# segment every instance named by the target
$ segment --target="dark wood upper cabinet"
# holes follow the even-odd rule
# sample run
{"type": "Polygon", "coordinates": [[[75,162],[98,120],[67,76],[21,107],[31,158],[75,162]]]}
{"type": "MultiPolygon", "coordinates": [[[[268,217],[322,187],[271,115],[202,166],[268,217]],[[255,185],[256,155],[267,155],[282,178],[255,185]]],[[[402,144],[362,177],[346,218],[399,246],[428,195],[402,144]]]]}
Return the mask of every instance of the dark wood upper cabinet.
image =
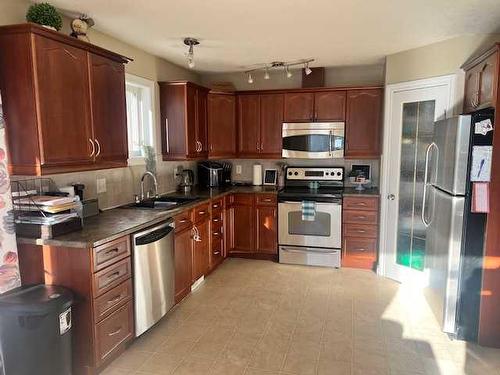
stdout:
{"type": "Polygon", "coordinates": [[[21,24],[0,27],[0,49],[9,53],[0,54],[0,89],[2,93],[4,113],[7,124],[7,140],[9,152],[9,170],[11,174],[38,175],[104,168],[126,165],[127,160],[124,73],[123,64],[128,61],[125,57],[34,24],[21,24]]]}
{"type": "Polygon", "coordinates": [[[471,63],[464,65],[464,69],[466,69],[465,84],[464,107],[464,112],[469,113],[477,110],[494,106],[496,99],[497,91],[495,77],[498,70],[499,51],[497,47],[495,46],[478,59],[474,59],[471,63]]]}
{"type": "Polygon", "coordinates": [[[160,82],[161,139],[163,160],[172,160],[197,159],[206,158],[208,150],[207,143],[207,89],[186,81],[173,81],[171,82],[160,82]]]}
{"type": "Polygon", "coordinates": [[[260,96],[260,149],[261,157],[281,157],[282,149],[282,132],[283,116],[284,94],[264,94],[260,96]]]}
{"type": "Polygon", "coordinates": [[[308,122],[313,121],[314,117],[314,92],[292,92],[290,93],[285,93],[284,100],[284,122],[308,122]]]}
{"type": "Polygon", "coordinates": [[[345,121],[346,91],[325,91],[323,92],[316,92],[314,95],[314,121],[320,122],[335,121],[345,121]]]}
{"type": "Polygon", "coordinates": [[[126,124],[126,105],[124,93],[125,91],[125,74],[123,64],[116,62],[95,54],[90,54],[91,81],[92,101],[92,112],[94,135],[94,140],[96,148],[96,160],[101,163],[114,164],[125,167],[128,155],[127,127],[122,124],[126,124]]]}
{"type": "Polygon", "coordinates": [[[234,94],[230,93],[208,93],[208,124],[209,158],[228,158],[235,157],[236,153],[236,99],[234,94]]]}
{"type": "Polygon", "coordinates": [[[361,89],[347,91],[346,115],[345,134],[345,158],[367,159],[380,157],[380,145],[383,93],[382,89],[361,89]]]}
{"type": "Polygon", "coordinates": [[[238,106],[237,110],[238,116],[238,155],[250,157],[258,156],[260,149],[260,95],[238,95],[238,106]]]}

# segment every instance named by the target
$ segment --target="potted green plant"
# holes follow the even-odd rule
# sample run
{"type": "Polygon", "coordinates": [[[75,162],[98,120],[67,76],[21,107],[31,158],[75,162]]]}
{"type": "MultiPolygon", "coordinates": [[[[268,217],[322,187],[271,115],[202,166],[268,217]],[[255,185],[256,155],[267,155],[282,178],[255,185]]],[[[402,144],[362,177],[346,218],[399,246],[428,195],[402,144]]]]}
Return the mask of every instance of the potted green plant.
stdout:
{"type": "Polygon", "coordinates": [[[59,31],[62,26],[62,18],[56,8],[48,3],[37,3],[31,5],[28,10],[26,16],[26,20],[29,22],[36,23],[51,29],[59,31]]]}

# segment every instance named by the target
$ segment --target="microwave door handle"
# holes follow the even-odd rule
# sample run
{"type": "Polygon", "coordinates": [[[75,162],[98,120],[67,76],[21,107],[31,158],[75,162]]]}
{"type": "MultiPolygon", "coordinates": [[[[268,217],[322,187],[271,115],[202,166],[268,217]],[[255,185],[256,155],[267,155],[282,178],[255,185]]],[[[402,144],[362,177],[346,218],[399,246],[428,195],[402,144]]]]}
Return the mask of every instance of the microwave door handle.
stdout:
{"type": "Polygon", "coordinates": [[[332,137],[333,135],[331,130],[330,129],[329,136],[329,155],[331,158],[332,154],[332,137]]]}

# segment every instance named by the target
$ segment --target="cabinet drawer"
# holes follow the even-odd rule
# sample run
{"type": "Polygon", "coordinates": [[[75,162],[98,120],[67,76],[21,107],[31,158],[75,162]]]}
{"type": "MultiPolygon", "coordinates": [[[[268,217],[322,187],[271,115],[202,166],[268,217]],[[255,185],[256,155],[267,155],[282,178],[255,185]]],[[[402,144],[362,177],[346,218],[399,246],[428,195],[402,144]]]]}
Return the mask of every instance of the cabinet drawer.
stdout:
{"type": "Polygon", "coordinates": [[[94,248],[93,251],[93,267],[94,271],[100,270],[126,257],[130,256],[130,240],[129,236],[123,237],[105,244],[94,248]]]}
{"type": "Polygon", "coordinates": [[[132,299],[132,283],[131,279],[126,280],[126,281],[105,293],[94,301],[94,315],[96,321],[100,321],[118,306],[132,299]]]}
{"type": "Polygon", "coordinates": [[[110,290],[125,280],[131,277],[131,265],[130,258],[126,258],[113,265],[102,270],[93,275],[93,292],[95,297],[99,296],[110,290]]]}
{"type": "Polygon", "coordinates": [[[217,212],[222,210],[224,206],[224,198],[217,198],[219,199],[212,200],[211,205],[212,213],[217,212]]]}
{"type": "Polygon", "coordinates": [[[233,195],[233,199],[232,200],[233,204],[244,205],[253,205],[254,201],[254,194],[248,193],[239,193],[233,195]]]}
{"type": "Polygon", "coordinates": [[[223,227],[220,225],[216,226],[213,226],[211,229],[211,237],[213,240],[218,239],[223,239],[223,227]]]}
{"type": "Polygon", "coordinates": [[[212,225],[223,225],[224,221],[224,215],[223,211],[219,211],[217,212],[212,212],[212,225]]]}
{"type": "Polygon", "coordinates": [[[192,211],[191,210],[187,210],[183,212],[182,212],[174,217],[175,225],[175,231],[176,233],[182,231],[191,227],[192,225],[192,218],[191,220],[192,215],[192,211]]]}
{"type": "Polygon", "coordinates": [[[352,256],[360,258],[374,258],[376,254],[377,248],[377,238],[357,238],[345,237],[344,244],[344,250],[346,256],[352,256]]]}
{"type": "Polygon", "coordinates": [[[223,238],[221,237],[219,238],[213,238],[212,241],[212,257],[218,257],[223,256],[223,249],[224,245],[223,238]]]}
{"type": "Polygon", "coordinates": [[[344,225],[344,229],[343,236],[355,237],[376,238],[377,236],[377,226],[373,225],[359,224],[350,223],[344,225]]]}
{"type": "Polygon", "coordinates": [[[343,211],[343,219],[344,223],[365,224],[377,224],[378,220],[378,211],[368,211],[348,210],[343,211]]]}
{"type": "Polygon", "coordinates": [[[209,217],[209,203],[206,203],[193,208],[193,223],[197,223],[204,220],[205,218],[209,217]]]}
{"type": "Polygon", "coordinates": [[[102,364],[115,350],[119,349],[121,345],[130,340],[133,336],[133,305],[131,301],[96,325],[95,332],[95,345],[97,365],[102,364]]]}
{"type": "Polygon", "coordinates": [[[258,205],[275,206],[277,203],[277,195],[273,194],[256,194],[256,204],[258,205]]]}
{"type": "Polygon", "coordinates": [[[352,209],[359,210],[365,210],[378,211],[378,197],[355,197],[345,196],[343,199],[343,209],[346,210],[352,209]]]}

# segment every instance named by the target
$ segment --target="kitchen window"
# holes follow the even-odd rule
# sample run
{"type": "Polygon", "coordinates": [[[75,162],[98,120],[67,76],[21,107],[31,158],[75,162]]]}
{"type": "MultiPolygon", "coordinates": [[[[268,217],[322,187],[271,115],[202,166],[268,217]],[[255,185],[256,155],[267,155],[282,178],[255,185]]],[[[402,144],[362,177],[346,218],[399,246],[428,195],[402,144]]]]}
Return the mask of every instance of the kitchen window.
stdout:
{"type": "Polygon", "coordinates": [[[154,125],[154,110],[153,106],[154,82],[131,74],[126,74],[126,94],[127,122],[129,157],[129,164],[143,163],[145,154],[143,146],[150,146],[154,147],[154,137],[153,133],[154,125]]]}

